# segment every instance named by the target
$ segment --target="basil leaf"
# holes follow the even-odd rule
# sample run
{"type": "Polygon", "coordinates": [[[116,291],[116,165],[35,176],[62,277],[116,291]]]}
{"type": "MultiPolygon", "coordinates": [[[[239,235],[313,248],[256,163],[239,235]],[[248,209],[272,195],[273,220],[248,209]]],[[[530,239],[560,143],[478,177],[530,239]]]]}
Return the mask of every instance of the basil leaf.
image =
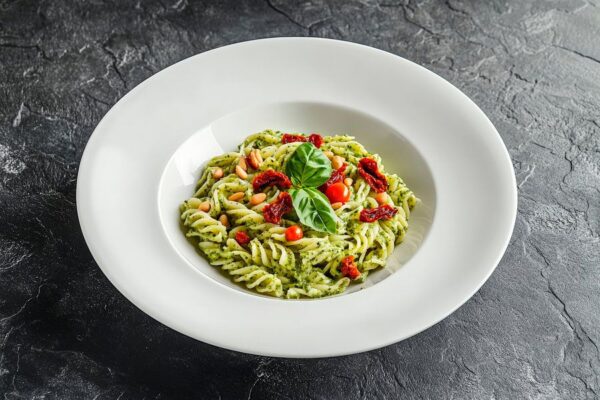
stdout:
{"type": "Polygon", "coordinates": [[[306,142],[297,147],[295,151],[287,161],[285,170],[286,174],[291,180],[294,185],[308,187],[318,187],[328,180],[332,173],[332,168],[329,159],[324,155],[322,151],[316,148],[312,143],[306,142]]]}
{"type": "Polygon", "coordinates": [[[323,232],[335,233],[337,228],[337,217],[326,196],[315,188],[293,188],[289,190],[292,199],[294,208],[301,223],[315,230],[323,232]]]}

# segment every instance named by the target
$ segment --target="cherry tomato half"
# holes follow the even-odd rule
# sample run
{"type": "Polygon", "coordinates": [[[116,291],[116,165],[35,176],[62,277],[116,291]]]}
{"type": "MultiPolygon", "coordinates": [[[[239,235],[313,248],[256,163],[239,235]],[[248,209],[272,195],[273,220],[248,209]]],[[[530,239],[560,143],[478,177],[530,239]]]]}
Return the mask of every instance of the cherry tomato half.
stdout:
{"type": "Polygon", "coordinates": [[[347,202],[350,198],[350,191],[346,185],[342,182],[338,182],[328,187],[325,193],[328,198],[332,204],[339,202],[343,203],[347,202]]]}
{"type": "Polygon", "coordinates": [[[285,236],[287,241],[295,241],[301,239],[303,236],[303,232],[301,228],[297,225],[293,225],[293,226],[288,227],[285,232],[285,236]]]}
{"type": "Polygon", "coordinates": [[[240,245],[244,245],[248,244],[251,240],[251,239],[246,232],[242,231],[238,231],[235,235],[235,239],[240,245]]]}

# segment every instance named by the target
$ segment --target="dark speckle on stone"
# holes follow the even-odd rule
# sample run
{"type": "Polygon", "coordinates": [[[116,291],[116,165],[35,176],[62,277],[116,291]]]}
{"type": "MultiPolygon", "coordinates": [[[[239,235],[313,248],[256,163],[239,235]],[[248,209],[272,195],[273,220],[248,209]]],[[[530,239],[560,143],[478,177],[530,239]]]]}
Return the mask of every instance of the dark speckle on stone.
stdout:
{"type": "Polygon", "coordinates": [[[600,395],[600,4],[597,0],[520,1],[427,0],[239,1],[150,0],[146,1],[0,1],[0,393],[3,399],[397,399],[598,399],[600,395]],[[498,129],[512,156],[519,190],[519,209],[514,235],[497,271],[475,296],[451,316],[417,336],[379,350],[341,358],[309,360],[274,359],[231,352],[192,340],[154,321],[128,302],[105,278],[90,255],[79,228],[75,202],[76,174],[85,143],[101,118],[115,102],[144,79],[177,61],[213,48],[245,40],[278,36],[317,36],[353,41],[389,51],[425,66],[460,88],[481,107],[498,129]]]}

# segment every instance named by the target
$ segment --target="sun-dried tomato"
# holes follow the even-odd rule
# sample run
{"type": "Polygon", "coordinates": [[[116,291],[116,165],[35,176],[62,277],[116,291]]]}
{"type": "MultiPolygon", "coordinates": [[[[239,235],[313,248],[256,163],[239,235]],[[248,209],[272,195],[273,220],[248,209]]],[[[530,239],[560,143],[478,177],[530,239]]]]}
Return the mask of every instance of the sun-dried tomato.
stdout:
{"type": "Polygon", "coordinates": [[[398,210],[398,209],[392,206],[386,204],[375,208],[363,209],[360,213],[359,218],[361,222],[374,222],[378,220],[388,220],[394,217],[398,210]]]}
{"type": "Polygon", "coordinates": [[[243,231],[237,231],[235,235],[235,240],[241,245],[245,245],[249,243],[251,239],[247,233],[243,231]]]}
{"type": "Polygon", "coordinates": [[[252,182],[253,188],[255,192],[260,192],[268,187],[272,186],[276,186],[280,189],[286,189],[291,188],[292,184],[290,180],[284,173],[276,171],[270,169],[255,175],[252,182]]]}
{"type": "Polygon", "coordinates": [[[358,278],[361,274],[354,262],[354,256],[347,256],[341,260],[341,268],[340,268],[342,275],[348,277],[353,280],[358,278]]]}
{"type": "Polygon", "coordinates": [[[308,140],[311,143],[317,148],[320,148],[323,143],[323,138],[321,135],[314,133],[309,135],[308,140]]]}
{"type": "Polygon", "coordinates": [[[370,158],[361,158],[358,164],[358,172],[365,180],[374,191],[378,193],[385,192],[388,187],[388,183],[385,175],[380,172],[376,161],[370,158]]]}
{"type": "Polygon", "coordinates": [[[284,144],[296,142],[308,142],[312,143],[315,147],[320,148],[323,143],[323,138],[320,134],[313,133],[307,137],[303,135],[283,134],[282,139],[282,143],[284,144]]]}
{"type": "Polygon", "coordinates": [[[277,224],[280,222],[283,215],[291,211],[293,207],[292,199],[289,193],[285,192],[281,192],[275,201],[271,203],[266,205],[263,209],[263,215],[266,222],[277,224]]]}
{"type": "Polygon", "coordinates": [[[324,184],[319,187],[319,190],[324,193],[325,193],[330,186],[345,179],[345,171],[347,167],[347,163],[345,163],[338,169],[333,171],[331,176],[330,177],[324,184]]]}
{"type": "Polygon", "coordinates": [[[296,142],[307,142],[308,138],[303,135],[283,134],[282,139],[282,144],[284,144],[296,142]]]}

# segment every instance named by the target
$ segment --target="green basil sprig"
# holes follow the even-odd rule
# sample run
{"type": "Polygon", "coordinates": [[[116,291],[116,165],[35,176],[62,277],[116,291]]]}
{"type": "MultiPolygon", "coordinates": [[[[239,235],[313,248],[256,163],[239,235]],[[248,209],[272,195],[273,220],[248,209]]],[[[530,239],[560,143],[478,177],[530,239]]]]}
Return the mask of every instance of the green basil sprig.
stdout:
{"type": "Polygon", "coordinates": [[[301,223],[320,232],[336,233],[336,224],[337,218],[326,196],[316,188],[321,185],[329,179],[332,173],[331,163],[321,150],[317,149],[312,143],[307,142],[300,145],[287,161],[285,170],[286,174],[295,186],[289,192],[292,198],[294,208],[301,223]]]}
{"type": "Polygon", "coordinates": [[[295,186],[306,187],[318,187],[328,180],[332,173],[332,168],[329,159],[318,149],[312,143],[306,142],[297,147],[294,153],[287,162],[286,167],[286,174],[295,186]]]}
{"type": "Polygon", "coordinates": [[[294,207],[301,223],[318,231],[332,233],[336,233],[337,223],[336,225],[337,218],[333,210],[327,197],[316,188],[309,187],[307,188],[292,188],[289,192],[292,198],[294,207]]]}

